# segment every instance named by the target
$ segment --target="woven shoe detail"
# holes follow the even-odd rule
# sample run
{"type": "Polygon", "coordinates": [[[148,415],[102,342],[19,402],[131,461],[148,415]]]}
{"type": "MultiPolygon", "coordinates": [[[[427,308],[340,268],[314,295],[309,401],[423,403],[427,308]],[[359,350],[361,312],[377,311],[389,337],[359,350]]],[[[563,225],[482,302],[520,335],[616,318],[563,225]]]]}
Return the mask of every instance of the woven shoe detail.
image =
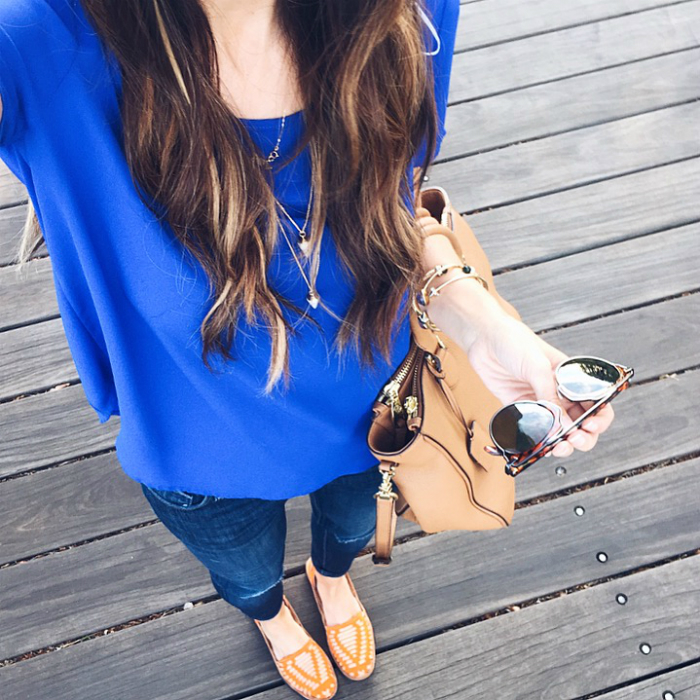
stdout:
{"type": "Polygon", "coordinates": [[[376,649],[374,632],[370,619],[353,586],[348,574],[346,576],[352,592],[361,608],[358,612],[345,622],[329,626],[326,623],[321,600],[316,587],[315,580],[316,571],[310,558],[306,563],[306,573],[322,618],[330,652],[340,671],[348,678],[352,680],[364,680],[374,671],[376,660],[376,649]]]}
{"type": "MultiPolygon", "coordinates": [[[[258,620],[254,621],[260,631],[281,677],[292,689],[308,700],[329,700],[337,693],[337,680],[332,663],[324,651],[313,638],[309,637],[305,645],[295,652],[278,659],[275,655],[271,643],[258,620]]],[[[289,609],[295,620],[301,625],[299,618],[285,597],[283,602],[289,609]]]]}

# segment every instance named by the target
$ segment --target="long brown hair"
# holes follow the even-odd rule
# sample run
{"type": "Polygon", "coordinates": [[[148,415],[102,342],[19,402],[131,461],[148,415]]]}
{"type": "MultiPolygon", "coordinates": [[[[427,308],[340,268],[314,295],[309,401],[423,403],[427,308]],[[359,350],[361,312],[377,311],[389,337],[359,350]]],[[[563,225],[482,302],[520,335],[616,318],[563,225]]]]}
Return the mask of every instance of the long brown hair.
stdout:
{"type": "MultiPolygon", "coordinates": [[[[420,271],[421,246],[414,219],[402,198],[407,194],[415,207],[414,185],[407,176],[408,167],[423,138],[427,147],[419,178],[424,178],[436,142],[437,120],[432,84],[432,61],[426,60],[427,32],[417,7],[423,0],[276,0],[275,18],[294,53],[304,105],[305,133],[291,159],[309,145],[314,193],[310,230],[318,230],[327,219],[341,260],[356,292],[333,343],[341,353],[352,345],[365,365],[373,366],[377,349],[388,361],[391,349],[391,336],[403,293],[420,271]]],[[[289,367],[288,339],[293,330],[281,307],[303,312],[268,285],[265,268],[277,241],[279,222],[271,179],[248,132],[221,96],[215,43],[201,0],[80,0],[106,48],[114,54],[122,74],[121,111],[126,159],[147,205],[165,217],[180,240],[204,266],[215,301],[201,324],[204,365],[210,352],[219,352],[229,360],[240,317],[255,325],[258,313],[271,334],[272,348],[266,391],[270,392],[282,376],[288,385],[289,367]]],[[[37,248],[26,234],[21,247],[25,255],[37,248]]],[[[318,245],[319,236],[311,236],[312,245],[318,245]]]]}

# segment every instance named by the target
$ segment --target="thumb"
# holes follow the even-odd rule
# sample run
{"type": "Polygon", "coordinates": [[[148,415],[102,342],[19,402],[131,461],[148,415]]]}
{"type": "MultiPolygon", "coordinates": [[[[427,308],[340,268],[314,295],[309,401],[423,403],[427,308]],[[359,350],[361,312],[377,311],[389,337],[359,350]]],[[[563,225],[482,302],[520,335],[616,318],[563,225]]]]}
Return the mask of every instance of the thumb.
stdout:
{"type": "Polygon", "coordinates": [[[540,364],[531,372],[531,376],[527,378],[532,388],[537,400],[548,402],[557,406],[561,409],[561,414],[560,418],[563,428],[567,429],[573,422],[566,409],[558,393],[554,370],[549,361],[545,359],[545,361],[540,364]]]}

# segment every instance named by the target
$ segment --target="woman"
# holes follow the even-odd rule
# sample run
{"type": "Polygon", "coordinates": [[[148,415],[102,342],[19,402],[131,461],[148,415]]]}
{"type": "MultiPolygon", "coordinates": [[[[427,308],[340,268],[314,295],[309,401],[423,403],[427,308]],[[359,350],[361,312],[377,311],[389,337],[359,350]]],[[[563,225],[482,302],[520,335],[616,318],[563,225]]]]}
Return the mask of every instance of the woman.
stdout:
{"type": "MultiPolygon", "coordinates": [[[[440,224],[416,207],[414,184],[421,181],[441,145],[459,7],[456,0],[0,0],[0,155],[29,190],[31,212],[19,257],[26,261],[43,237],[50,254],[58,303],[68,342],[87,397],[102,422],[120,414],[117,456],[126,473],[138,482],[155,513],[207,568],[218,594],[256,621],[284,681],[305,698],[332,697],[338,684],[331,662],[296,616],[282,589],[286,499],[310,493],[312,508],[312,550],[306,569],[326,625],[330,650],[340,671],[356,681],[369,677],[376,663],[372,625],[347,574],[353,559],[372,537],[378,472],[365,442],[373,398],[406,352],[409,328],[405,313],[408,285],[433,265],[458,260],[446,236],[421,236],[421,229],[440,224]]],[[[431,305],[432,319],[462,345],[487,387],[504,402],[526,397],[555,401],[565,409],[565,426],[583,410],[557,397],[552,368],[566,356],[500,309],[479,284],[466,280],[450,285],[431,305]]],[[[553,450],[559,456],[592,448],[614,417],[609,405],[553,450]]]]}

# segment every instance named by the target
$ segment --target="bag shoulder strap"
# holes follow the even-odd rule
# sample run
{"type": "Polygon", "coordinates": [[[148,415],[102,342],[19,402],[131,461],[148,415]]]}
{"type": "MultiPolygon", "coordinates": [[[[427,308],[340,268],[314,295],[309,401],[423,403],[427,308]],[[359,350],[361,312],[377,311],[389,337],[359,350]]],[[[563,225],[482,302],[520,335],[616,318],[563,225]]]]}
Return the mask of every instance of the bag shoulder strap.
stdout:
{"type": "Polygon", "coordinates": [[[394,473],[394,466],[386,461],[379,464],[379,469],[383,476],[383,480],[379,490],[375,495],[377,510],[375,540],[375,552],[373,556],[373,563],[377,565],[388,565],[392,562],[391,553],[393,548],[397,519],[395,504],[398,496],[393,490],[391,479],[394,473]]]}

